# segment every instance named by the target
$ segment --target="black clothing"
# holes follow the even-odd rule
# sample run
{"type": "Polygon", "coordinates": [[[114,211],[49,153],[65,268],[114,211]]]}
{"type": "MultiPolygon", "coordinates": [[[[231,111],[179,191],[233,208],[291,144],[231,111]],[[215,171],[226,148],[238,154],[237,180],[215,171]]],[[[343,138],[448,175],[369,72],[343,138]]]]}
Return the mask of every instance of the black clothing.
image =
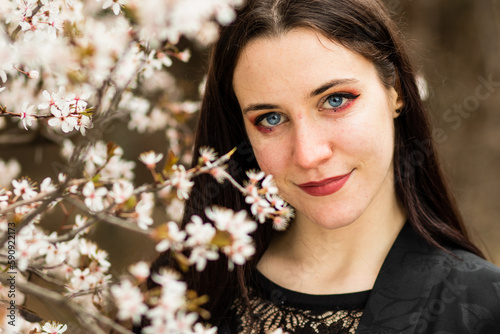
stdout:
{"type": "MultiPolygon", "coordinates": [[[[387,255],[364,308],[357,308],[362,314],[356,334],[472,334],[500,334],[500,268],[467,251],[456,249],[449,249],[449,253],[431,246],[413,230],[407,222],[387,255]]],[[[237,322],[241,322],[241,318],[234,317],[219,324],[219,334],[237,333],[230,329],[237,322]]],[[[310,333],[302,330],[297,327],[294,333],[310,333]]],[[[263,303],[268,305],[273,299],[268,297],[263,303]]],[[[331,331],[326,333],[346,333],[339,331],[331,331]]]]}
{"type": "Polygon", "coordinates": [[[246,312],[246,304],[242,297],[237,299],[233,305],[232,311],[234,315],[233,319],[239,319],[230,324],[230,333],[267,333],[282,328],[286,333],[319,334],[337,333],[342,334],[354,334],[358,325],[370,292],[366,291],[356,293],[333,295],[313,295],[300,293],[283,288],[269,280],[257,271],[255,271],[256,279],[251,289],[250,297],[251,313],[246,312]],[[252,319],[254,324],[252,327],[252,319]]]}

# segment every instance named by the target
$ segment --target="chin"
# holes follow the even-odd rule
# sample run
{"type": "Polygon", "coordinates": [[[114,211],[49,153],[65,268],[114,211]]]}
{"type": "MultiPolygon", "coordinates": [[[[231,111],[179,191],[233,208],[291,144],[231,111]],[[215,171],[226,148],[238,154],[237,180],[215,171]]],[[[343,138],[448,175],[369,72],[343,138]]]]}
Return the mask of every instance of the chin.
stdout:
{"type": "MultiPolygon", "coordinates": [[[[348,211],[344,209],[345,210],[323,210],[321,215],[315,214],[307,214],[303,215],[305,219],[304,221],[311,223],[323,229],[330,230],[340,229],[349,226],[357,221],[361,215],[363,210],[360,209],[352,211],[348,211]]],[[[299,214],[297,218],[298,218],[302,215],[299,214]]]]}
{"type": "Polygon", "coordinates": [[[334,219],[323,220],[321,221],[315,222],[316,225],[324,229],[328,230],[332,230],[341,229],[349,226],[355,222],[355,219],[343,218],[336,218],[334,219]]]}

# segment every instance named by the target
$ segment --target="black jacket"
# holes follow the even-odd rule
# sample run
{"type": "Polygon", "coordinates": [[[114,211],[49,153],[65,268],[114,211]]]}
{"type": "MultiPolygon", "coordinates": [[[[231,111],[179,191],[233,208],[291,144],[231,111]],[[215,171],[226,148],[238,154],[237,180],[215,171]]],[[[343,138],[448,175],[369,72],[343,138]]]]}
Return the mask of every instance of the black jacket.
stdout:
{"type": "Polygon", "coordinates": [[[427,333],[440,334],[500,334],[500,268],[467,251],[450,249],[451,254],[431,246],[414,232],[414,230],[406,223],[393,245],[384,262],[366,306],[357,331],[358,334],[398,333],[413,334],[427,333]]]}
{"type": "MultiPolygon", "coordinates": [[[[461,250],[449,249],[449,253],[431,246],[412,229],[408,222],[403,228],[385,259],[367,303],[356,333],[363,334],[500,334],[500,268],[469,252],[461,250]]],[[[231,334],[227,323],[223,321],[219,326],[218,334],[231,334]]]]}

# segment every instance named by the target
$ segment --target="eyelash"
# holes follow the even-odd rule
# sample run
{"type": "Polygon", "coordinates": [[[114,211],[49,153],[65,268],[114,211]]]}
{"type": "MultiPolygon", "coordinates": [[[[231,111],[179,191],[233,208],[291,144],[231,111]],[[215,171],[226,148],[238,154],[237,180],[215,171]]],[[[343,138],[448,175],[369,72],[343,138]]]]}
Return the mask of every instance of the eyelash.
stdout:
{"type": "Polygon", "coordinates": [[[255,118],[254,125],[261,131],[269,132],[273,130],[273,128],[277,126],[278,125],[271,127],[264,126],[260,123],[264,120],[271,115],[275,114],[286,119],[286,116],[277,112],[270,112],[261,115],[255,118]]]}
{"type": "MultiPolygon", "coordinates": [[[[350,103],[350,102],[354,100],[360,96],[360,94],[356,95],[349,93],[335,93],[326,96],[320,101],[319,106],[319,110],[332,110],[336,112],[341,110],[347,107],[350,103]],[[338,107],[324,108],[323,106],[331,97],[339,97],[348,100],[345,102],[343,101],[342,105],[338,107]]],[[[271,115],[276,114],[282,117],[286,118],[286,116],[277,112],[271,112],[260,115],[253,121],[254,125],[261,131],[271,132],[274,128],[283,123],[270,127],[268,127],[261,125],[261,122],[271,115]]]]}
{"type": "Polygon", "coordinates": [[[336,93],[328,95],[321,100],[319,104],[319,110],[328,110],[339,111],[347,107],[350,103],[351,102],[360,96],[360,94],[355,95],[351,93],[336,93]],[[338,107],[324,108],[323,106],[329,99],[335,97],[339,97],[348,101],[343,102],[342,105],[338,107]]]}

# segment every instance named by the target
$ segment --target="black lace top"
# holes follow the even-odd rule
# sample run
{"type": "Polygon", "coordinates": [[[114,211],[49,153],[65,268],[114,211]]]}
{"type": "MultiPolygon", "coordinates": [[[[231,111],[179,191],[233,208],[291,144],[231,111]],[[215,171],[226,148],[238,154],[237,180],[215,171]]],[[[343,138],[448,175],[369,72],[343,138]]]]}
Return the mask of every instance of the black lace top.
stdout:
{"type": "Polygon", "coordinates": [[[269,280],[257,271],[254,284],[250,289],[250,309],[247,309],[245,300],[241,298],[235,300],[232,310],[235,319],[231,325],[231,333],[251,334],[270,333],[280,328],[285,332],[291,334],[297,333],[304,334],[354,334],[357,328],[370,292],[366,291],[354,293],[331,295],[313,295],[301,293],[283,288],[269,280]]]}

